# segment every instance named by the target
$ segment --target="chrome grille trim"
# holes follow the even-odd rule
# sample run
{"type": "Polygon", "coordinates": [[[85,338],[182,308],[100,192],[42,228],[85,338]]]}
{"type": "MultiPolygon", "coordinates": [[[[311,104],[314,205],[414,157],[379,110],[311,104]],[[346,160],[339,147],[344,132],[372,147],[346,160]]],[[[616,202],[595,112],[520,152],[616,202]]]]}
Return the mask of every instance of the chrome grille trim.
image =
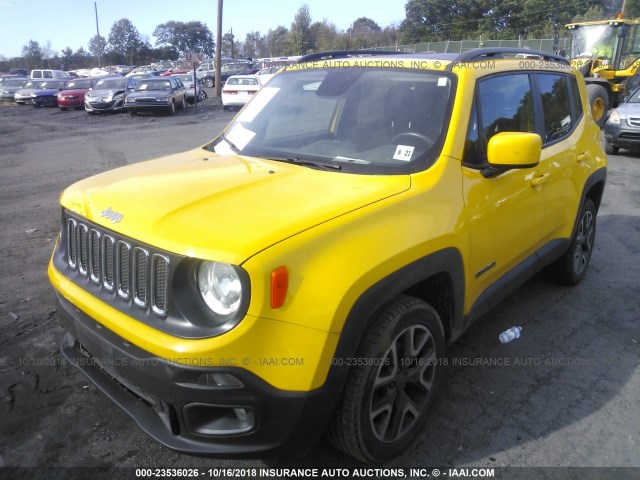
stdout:
{"type": "Polygon", "coordinates": [[[115,240],[112,236],[104,234],[102,241],[102,273],[101,275],[104,288],[109,291],[113,291],[115,287],[115,267],[114,256],[115,240]]]}
{"type": "Polygon", "coordinates": [[[130,261],[131,245],[127,242],[119,239],[116,244],[115,258],[116,260],[116,274],[117,292],[120,297],[129,300],[131,293],[131,259],[130,261]]]}
{"type": "Polygon", "coordinates": [[[167,294],[169,258],[163,255],[157,254],[153,254],[151,264],[151,307],[154,312],[160,315],[167,315],[167,294]]]}
{"type": "Polygon", "coordinates": [[[133,268],[132,272],[133,286],[133,299],[136,304],[143,307],[147,305],[148,295],[148,288],[147,286],[149,253],[146,249],[139,247],[134,247],[133,252],[133,268]]]}
{"type": "Polygon", "coordinates": [[[101,233],[98,231],[92,228],[89,233],[89,268],[90,278],[93,283],[100,284],[100,273],[101,269],[100,262],[101,260],[100,255],[101,233]]]}
{"type": "Polygon", "coordinates": [[[71,268],[75,269],[77,266],[77,222],[73,219],[69,217],[67,224],[67,245],[68,263],[71,268]]]}
{"type": "Polygon", "coordinates": [[[168,316],[169,306],[169,281],[171,260],[169,255],[161,253],[153,248],[113,233],[102,227],[69,215],[64,220],[66,235],[66,256],[65,261],[70,271],[74,272],[81,285],[92,284],[94,288],[98,289],[145,311],[164,317],[168,316]]]}
{"type": "Polygon", "coordinates": [[[77,260],[78,268],[79,272],[84,275],[87,275],[88,271],[88,266],[89,262],[88,257],[88,227],[83,224],[79,224],[77,230],[77,241],[78,243],[77,248],[78,256],[77,260]]]}
{"type": "Polygon", "coordinates": [[[636,127],[640,126],[640,117],[628,117],[627,120],[628,125],[632,126],[636,126],[636,127]]]}

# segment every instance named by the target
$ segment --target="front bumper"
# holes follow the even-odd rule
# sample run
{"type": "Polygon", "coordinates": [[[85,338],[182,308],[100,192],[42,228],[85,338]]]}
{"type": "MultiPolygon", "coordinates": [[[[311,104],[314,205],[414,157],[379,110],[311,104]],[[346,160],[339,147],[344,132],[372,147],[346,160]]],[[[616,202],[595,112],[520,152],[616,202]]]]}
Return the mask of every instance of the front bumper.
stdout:
{"type": "Polygon", "coordinates": [[[115,100],[97,102],[99,101],[84,101],[85,110],[92,112],[111,111],[122,110],[124,105],[124,99],[117,99],[115,100]]]}
{"type": "Polygon", "coordinates": [[[61,350],[65,357],[121,408],[135,420],[142,430],[169,448],[186,453],[216,457],[255,457],[268,453],[303,454],[313,447],[323,432],[335,405],[334,383],[330,381],[320,388],[309,392],[293,392],[276,389],[245,369],[237,367],[208,367],[179,364],[156,356],[133,345],[95,321],[56,292],[61,322],[68,331],[62,343],[61,350]],[[219,386],[210,381],[212,374],[231,374],[241,385],[219,386]]]}
{"type": "Polygon", "coordinates": [[[32,103],[36,106],[43,107],[51,107],[56,106],[58,105],[57,101],[57,97],[36,97],[32,99],[32,103]]]}
{"type": "Polygon", "coordinates": [[[628,126],[625,120],[624,124],[617,125],[615,124],[606,123],[604,131],[607,142],[617,147],[632,149],[640,149],[640,127],[636,127],[628,126]]]}

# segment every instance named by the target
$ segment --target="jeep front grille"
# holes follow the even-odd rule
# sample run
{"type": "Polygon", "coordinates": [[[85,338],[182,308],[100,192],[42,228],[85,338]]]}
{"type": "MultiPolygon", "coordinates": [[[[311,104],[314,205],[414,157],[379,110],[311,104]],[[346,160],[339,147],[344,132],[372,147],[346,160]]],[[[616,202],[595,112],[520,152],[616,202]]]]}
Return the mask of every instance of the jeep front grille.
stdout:
{"type": "Polygon", "coordinates": [[[85,277],[95,284],[110,292],[116,291],[118,297],[127,301],[132,300],[135,305],[142,308],[149,308],[158,315],[166,315],[168,307],[168,293],[169,257],[124,238],[117,238],[105,230],[73,218],[67,216],[66,229],[68,264],[71,269],[77,272],[80,277],[85,277]]]}

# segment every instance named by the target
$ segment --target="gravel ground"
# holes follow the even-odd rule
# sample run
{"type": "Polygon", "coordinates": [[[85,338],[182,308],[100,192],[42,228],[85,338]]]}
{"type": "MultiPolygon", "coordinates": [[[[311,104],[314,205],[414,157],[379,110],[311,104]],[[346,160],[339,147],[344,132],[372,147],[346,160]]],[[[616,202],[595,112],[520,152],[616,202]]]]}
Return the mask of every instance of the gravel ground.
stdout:
{"type": "MultiPolygon", "coordinates": [[[[610,173],[598,222],[596,248],[587,278],[578,288],[559,288],[537,275],[474,326],[448,350],[447,379],[418,440],[401,456],[384,467],[638,467],[614,472],[617,478],[640,478],[640,281],[640,155],[610,157],[610,173]],[[522,337],[506,345],[498,344],[498,333],[513,325],[523,325],[522,337]]],[[[170,451],[143,434],[131,419],[107,399],[57,352],[64,332],[58,323],[53,294],[45,270],[59,226],[58,196],[64,187],[83,177],[115,167],[192,148],[214,137],[232,117],[210,97],[194,111],[193,105],[174,116],[88,115],[84,112],[0,105],[0,376],[0,467],[50,466],[123,467],[358,467],[356,463],[322,442],[305,458],[236,461],[190,457],[170,451]]],[[[570,470],[554,470],[554,478],[573,478],[570,470]]]]}

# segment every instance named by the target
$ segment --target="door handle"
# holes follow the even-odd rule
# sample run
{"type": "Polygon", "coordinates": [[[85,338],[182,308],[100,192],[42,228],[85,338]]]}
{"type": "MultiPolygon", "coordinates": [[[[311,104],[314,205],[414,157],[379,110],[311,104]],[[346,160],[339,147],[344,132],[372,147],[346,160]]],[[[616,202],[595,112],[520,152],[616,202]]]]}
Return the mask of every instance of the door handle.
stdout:
{"type": "Polygon", "coordinates": [[[532,187],[537,187],[542,185],[547,182],[550,178],[550,173],[545,173],[535,178],[530,181],[532,187]]]}
{"type": "Polygon", "coordinates": [[[591,157],[590,152],[583,152],[585,153],[578,154],[576,157],[577,162],[582,162],[587,160],[591,157]]]}

